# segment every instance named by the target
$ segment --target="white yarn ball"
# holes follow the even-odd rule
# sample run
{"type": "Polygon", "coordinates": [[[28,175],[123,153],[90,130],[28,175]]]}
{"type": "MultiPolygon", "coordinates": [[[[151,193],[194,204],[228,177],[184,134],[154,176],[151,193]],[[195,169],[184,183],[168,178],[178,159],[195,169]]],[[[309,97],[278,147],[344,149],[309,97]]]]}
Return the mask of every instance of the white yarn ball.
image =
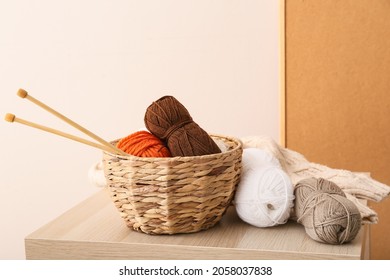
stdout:
{"type": "Polygon", "coordinates": [[[244,149],[242,161],[244,166],[239,184],[235,195],[234,202],[238,216],[244,221],[252,225],[259,227],[270,227],[286,223],[290,216],[294,198],[293,191],[293,186],[289,177],[281,168],[277,160],[267,153],[258,149],[244,149]]]}
{"type": "Polygon", "coordinates": [[[96,163],[91,166],[88,172],[88,178],[90,183],[98,187],[105,187],[106,185],[106,179],[104,173],[103,167],[103,163],[101,161],[96,163]]]}
{"type": "Polygon", "coordinates": [[[273,155],[266,151],[262,149],[256,148],[246,148],[243,150],[242,159],[242,171],[244,172],[260,168],[267,166],[272,166],[276,167],[281,168],[281,166],[279,162],[273,155]]]}

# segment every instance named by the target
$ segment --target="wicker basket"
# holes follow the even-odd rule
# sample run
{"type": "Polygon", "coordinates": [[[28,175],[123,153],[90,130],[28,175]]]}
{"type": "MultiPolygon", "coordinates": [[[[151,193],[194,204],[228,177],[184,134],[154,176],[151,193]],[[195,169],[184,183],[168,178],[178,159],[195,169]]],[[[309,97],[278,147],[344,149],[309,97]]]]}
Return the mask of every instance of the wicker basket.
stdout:
{"type": "Polygon", "coordinates": [[[104,170],[107,182],[113,201],[120,212],[128,227],[149,234],[169,234],[197,232],[214,226],[222,217],[233,198],[236,186],[239,180],[241,169],[242,145],[240,141],[235,138],[222,136],[210,135],[215,139],[222,140],[229,149],[225,152],[211,155],[187,157],[151,158],[130,156],[119,156],[108,153],[103,154],[104,170]]]}

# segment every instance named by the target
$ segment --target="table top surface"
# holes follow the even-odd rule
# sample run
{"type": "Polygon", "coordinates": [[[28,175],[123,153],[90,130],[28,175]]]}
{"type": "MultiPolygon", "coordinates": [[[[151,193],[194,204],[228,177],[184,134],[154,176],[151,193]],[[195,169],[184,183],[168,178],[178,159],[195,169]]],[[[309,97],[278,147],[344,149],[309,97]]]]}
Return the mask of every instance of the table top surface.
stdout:
{"type": "Polygon", "coordinates": [[[361,229],[357,237],[351,243],[340,245],[323,244],[313,240],[306,234],[303,226],[293,221],[280,226],[265,228],[258,228],[245,223],[239,219],[233,206],[229,207],[228,211],[217,225],[205,231],[194,233],[170,235],[149,235],[134,231],[127,227],[111,199],[107,190],[103,189],[46,225],[26,237],[26,258],[85,259],[246,259],[360,259],[365,237],[365,226],[361,229]]]}

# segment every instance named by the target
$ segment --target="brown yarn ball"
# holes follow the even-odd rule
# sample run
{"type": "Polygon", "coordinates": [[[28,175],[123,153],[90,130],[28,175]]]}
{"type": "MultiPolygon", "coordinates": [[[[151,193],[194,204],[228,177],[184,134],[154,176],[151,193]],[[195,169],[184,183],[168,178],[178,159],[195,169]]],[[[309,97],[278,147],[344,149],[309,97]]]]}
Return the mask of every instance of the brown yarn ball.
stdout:
{"type": "Polygon", "coordinates": [[[149,131],[161,139],[165,141],[167,146],[170,151],[172,156],[196,156],[219,153],[222,152],[217,145],[209,135],[197,124],[193,120],[188,111],[177,99],[172,96],[165,96],[152,103],[146,110],[144,121],[146,126],[149,131]]]}
{"type": "Polygon", "coordinates": [[[322,178],[308,178],[298,182],[295,186],[294,194],[295,196],[295,213],[297,217],[297,222],[305,226],[306,233],[313,239],[320,242],[331,244],[341,244],[349,242],[353,240],[360,230],[362,221],[360,213],[356,205],[351,201],[347,199],[343,191],[337,185],[330,181],[322,178]]]}

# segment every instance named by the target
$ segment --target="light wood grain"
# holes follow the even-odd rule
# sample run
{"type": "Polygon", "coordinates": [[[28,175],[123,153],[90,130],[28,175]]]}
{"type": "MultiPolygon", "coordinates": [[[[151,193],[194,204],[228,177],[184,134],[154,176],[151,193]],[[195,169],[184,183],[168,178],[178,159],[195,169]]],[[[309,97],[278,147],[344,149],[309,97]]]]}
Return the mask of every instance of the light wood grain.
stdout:
{"type": "Polygon", "coordinates": [[[302,226],[294,222],[290,222],[285,225],[264,229],[253,227],[241,221],[236,214],[234,207],[230,207],[228,211],[219,224],[208,230],[192,234],[160,235],[156,236],[139,233],[127,228],[111,200],[107,191],[102,190],[48,224],[26,237],[25,241],[26,259],[360,259],[362,255],[363,239],[363,229],[359,234],[357,238],[351,243],[338,246],[318,243],[309,238],[302,226]]]}

